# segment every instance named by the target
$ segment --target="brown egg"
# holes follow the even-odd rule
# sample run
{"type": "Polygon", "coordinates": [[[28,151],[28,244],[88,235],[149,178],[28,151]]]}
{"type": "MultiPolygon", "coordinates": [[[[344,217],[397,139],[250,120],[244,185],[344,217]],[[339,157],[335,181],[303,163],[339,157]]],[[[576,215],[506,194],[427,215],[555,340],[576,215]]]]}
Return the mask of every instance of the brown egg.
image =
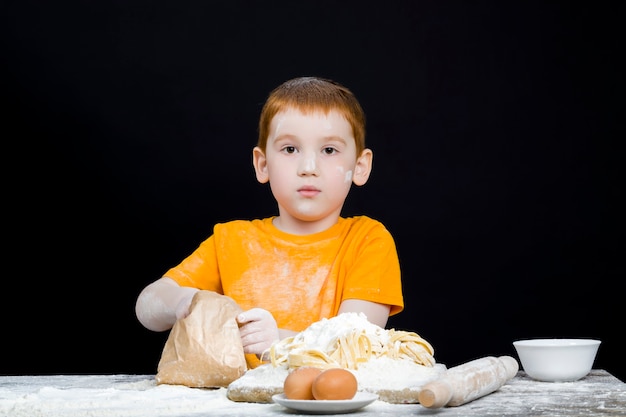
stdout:
{"type": "Polygon", "coordinates": [[[317,376],[321,374],[322,370],[314,367],[299,367],[290,372],[285,379],[283,388],[284,394],[287,399],[300,400],[313,400],[312,387],[313,382],[317,376]]]}
{"type": "Polygon", "coordinates": [[[312,389],[313,397],[317,400],[348,400],[353,398],[357,391],[358,387],[357,379],[353,373],[346,369],[340,368],[331,368],[324,371],[317,376],[313,382],[312,389]]]}

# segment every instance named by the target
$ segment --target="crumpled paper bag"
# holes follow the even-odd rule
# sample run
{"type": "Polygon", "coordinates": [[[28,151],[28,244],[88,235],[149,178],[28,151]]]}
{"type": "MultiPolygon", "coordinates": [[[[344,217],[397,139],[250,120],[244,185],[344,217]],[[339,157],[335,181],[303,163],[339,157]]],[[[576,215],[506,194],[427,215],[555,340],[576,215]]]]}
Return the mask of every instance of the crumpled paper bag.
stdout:
{"type": "Polygon", "coordinates": [[[236,318],[242,309],[229,297],[210,291],[201,290],[195,294],[190,305],[190,313],[186,318],[178,320],[170,331],[157,368],[156,384],[184,385],[189,387],[206,388],[226,387],[245,373],[247,366],[236,318]]]}

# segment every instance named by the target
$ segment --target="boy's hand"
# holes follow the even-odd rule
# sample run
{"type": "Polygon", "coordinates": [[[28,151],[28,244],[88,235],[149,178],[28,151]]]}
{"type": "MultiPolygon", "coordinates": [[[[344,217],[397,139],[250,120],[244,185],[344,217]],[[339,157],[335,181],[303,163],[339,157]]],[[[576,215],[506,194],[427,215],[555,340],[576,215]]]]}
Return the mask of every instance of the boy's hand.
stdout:
{"type": "Polygon", "coordinates": [[[191,303],[196,292],[195,290],[194,292],[190,292],[183,297],[182,297],[176,307],[175,314],[177,320],[183,319],[187,317],[190,313],[190,309],[191,303]]]}
{"type": "Polygon", "coordinates": [[[275,320],[270,312],[264,309],[258,308],[253,308],[242,313],[237,316],[241,338],[244,350],[244,353],[249,353],[261,356],[266,350],[270,348],[273,342],[279,340],[279,331],[275,320]]]}

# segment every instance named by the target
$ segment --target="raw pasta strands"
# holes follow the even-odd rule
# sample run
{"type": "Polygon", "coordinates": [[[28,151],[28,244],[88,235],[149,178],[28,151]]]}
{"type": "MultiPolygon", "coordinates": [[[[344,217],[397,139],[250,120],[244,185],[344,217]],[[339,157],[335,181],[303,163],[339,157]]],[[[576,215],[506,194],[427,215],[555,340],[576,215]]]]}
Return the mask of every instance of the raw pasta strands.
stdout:
{"type": "Polygon", "coordinates": [[[298,353],[289,354],[287,361],[289,368],[294,368],[311,366],[323,369],[337,367],[340,365],[326,354],[317,350],[309,350],[298,353]]]}
{"type": "MultiPolygon", "coordinates": [[[[430,344],[414,332],[398,331],[393,329],[387,330],[375,327],[372,332],[372,324],[367,322],[364,315],[357,316],[363,321],[363,327],[357,327],[354,322],[346,323],[346,327],[335,331],[336,335],[324,344],[324,348],[315,348],[307,347],[305,332],[314,327],[327,337],[329,332],[323,333],[320,326],[326,324],[333,324],[332,319],[326,319],[313,325],[308,329],[295,336],[286,338],[273,344],[270,349],[270,357],[272,364],[276,367],[287,363],[290,368],[305,366],[314,366],[322,368],[333,367],[341,367],[349,369],[358,369],[359,364],[366,362],[373,357],[386,356],[395,359],[405,358],[413,361],[418,364],[431,367],[435,365],[434,350],[430,344]]],[[[339,316],[356,315],[356,313],[345,313],[339,316]]]]}

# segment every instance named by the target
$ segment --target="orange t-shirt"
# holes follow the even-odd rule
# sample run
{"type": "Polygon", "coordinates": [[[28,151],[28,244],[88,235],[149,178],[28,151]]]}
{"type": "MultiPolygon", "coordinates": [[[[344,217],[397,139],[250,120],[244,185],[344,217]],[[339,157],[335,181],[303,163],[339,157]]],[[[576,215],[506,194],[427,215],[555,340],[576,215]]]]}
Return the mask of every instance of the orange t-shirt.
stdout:
{"type": "Polygon", "coordinates": [[[249,221],[237,220],[215,225],[213,234],[177,266],[167,271],[164,275],[176,281],[179,285],[213,291],[231,297],[243,310],[258,307],[271,311],[279,328],[300,332],[314,322],[337,315],[341,302],[346,299],[358,299],[391,305],[390,315],[399,313],[404,308],[399,261],[394,240],[383,224],[366,216],[347,217],[340,218],[337,224],[325,231],[310,235],[292,235],[279,230],[272,223],[273,217],[249,221]]]}

